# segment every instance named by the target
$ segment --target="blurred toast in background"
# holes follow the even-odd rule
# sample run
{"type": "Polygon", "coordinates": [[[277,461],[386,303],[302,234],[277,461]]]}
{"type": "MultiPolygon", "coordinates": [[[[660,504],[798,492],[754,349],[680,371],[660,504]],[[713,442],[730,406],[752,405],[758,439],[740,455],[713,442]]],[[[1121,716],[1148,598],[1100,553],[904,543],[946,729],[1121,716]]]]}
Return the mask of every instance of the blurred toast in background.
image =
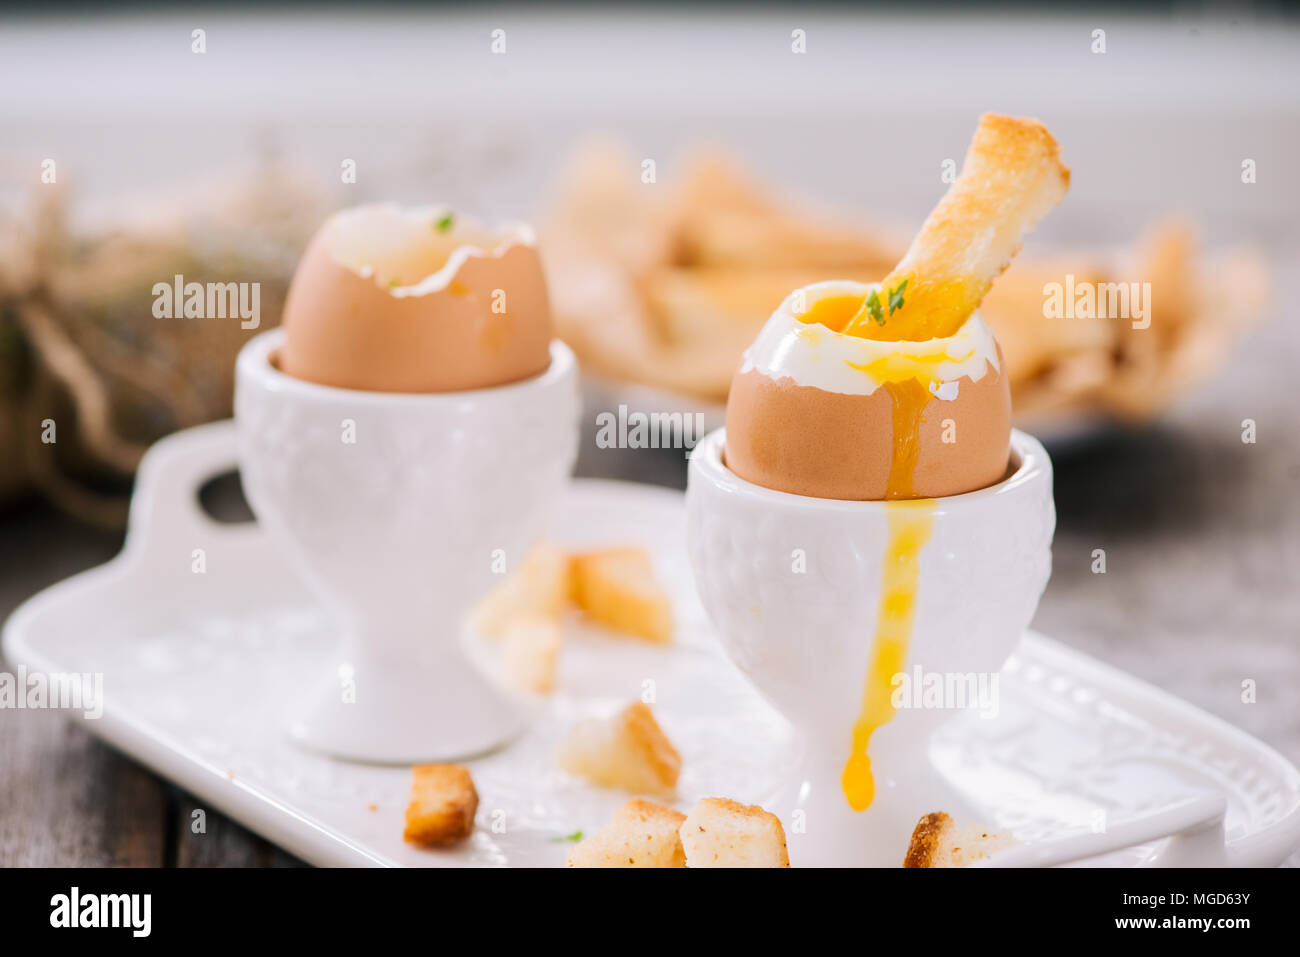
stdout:
{"type": "MultiPolygon", "coordinates": [[[[542,237],[558,327],[586,368],[609,380],[635,382],[706,401],[722,403],[744,349],[773,310],[796,287],[826,279],[880,280],[906,249],[906,238],[885,228],[851,225],[782,204],[738,163],[719,153],[698,153],[685,162],[676,181],[649,188],[638,181],[639,164],[612,145],[592,145],[576,153],[542,237]]],[[[1227,358],[1229,345],[1268,302],[1268,271],[1260,251],[1239,248],[1211,257],[1201,254],[1193,225],[1169,217],[1123,248],[1065,249],[1026,255],[1011,265],[979,309],[1000,340],[1011,378],[1015,411],[1022,418],[1087,413],[1131,421],[1150,420],[1227,358]],[[1065,284],[1150,283],[1150,327],[1135,329],[1130,318],[1044,314],[1048,283],[1065,284]]]]}

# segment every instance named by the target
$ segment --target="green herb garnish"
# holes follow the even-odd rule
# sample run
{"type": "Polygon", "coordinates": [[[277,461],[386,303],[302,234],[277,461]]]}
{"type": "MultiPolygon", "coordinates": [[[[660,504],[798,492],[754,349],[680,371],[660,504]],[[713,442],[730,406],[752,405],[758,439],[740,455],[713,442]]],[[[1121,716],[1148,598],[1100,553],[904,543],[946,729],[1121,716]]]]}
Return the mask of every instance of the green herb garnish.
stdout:
{"type": "Polygon", "coordinates": [[[877,291],[872,290],[866,300],[866,307],[869,313],[879,325],[884,325],[885,319],[882,306],[877,291]]]}
{"type": "Polygon", "coordinates": [[[901,308],[904,304],[903,294],[908,284],[909,280],[905,279],[893,290],[888,293],[888,300],[889,312],[891,316],[896,310],[901,308]]]}
{"type": "Polygon", "coordinates": [[[389,279],[388,285],[389,289],[394,288],[401,286],[402,284],[400,279],[396,277],[389,279]]]}
{"type": "Polygon", "coordinates": [[[439,233],[446,233],[454,226],[454,215],[451,213],[447,213],[436,222],[435,227],[439,233]]]}
{"type": "Polygon", "coordinates": [[[579,830],[568,835],[557,837],[551,839],[551,843],[570,842],[575,843],[582,840],[583,836],[583,831],[579,830]]]}

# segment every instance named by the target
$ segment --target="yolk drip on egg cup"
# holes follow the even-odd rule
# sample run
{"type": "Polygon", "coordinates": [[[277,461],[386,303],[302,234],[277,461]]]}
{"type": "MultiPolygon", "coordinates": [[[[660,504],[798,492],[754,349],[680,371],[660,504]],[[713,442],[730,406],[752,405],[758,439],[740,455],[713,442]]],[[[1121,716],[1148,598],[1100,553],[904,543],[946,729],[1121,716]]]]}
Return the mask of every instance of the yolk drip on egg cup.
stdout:
{"type": "Polygon", "coordinates": [[[930,537],[933,525],[933,503],[930,499],[891,503],[887,513],[889,537],[881,575],[881,594],[875,636],[863,690],[861,710],[852,730],[851,753],[842,773],[842,790],[854,811],[864,811],[873,801],[875,787],[868,750],[873,732],[893,719],[895,710],[892,700],[894,676],[905,672],[918,592],[920,554],[930,537]]]}
{"type": "MultiPolygon", "coordinates": [[[[942,354],[910,355],[902,350],[886,354],[866,364],[853,366],[881,384],[892,399],[893,450],[885,498],[891,500],[915,498],[914,475],[920,452],[920,428],[923,412],[931,397],[931,387],[939,382],[934,372],[941,363],[954,360],[965,362],[973,353],[958,357],[942,354]]],[[[798,320],[810,326],[821,325],[837,333],[885,341],[899,341],[901,333],[912,327],[899,323],[892,326],[892,335],[881,334],[890,328],[894,317],[882,324],[870,319],[865,325],[861,321],[864,311],[862,298],[854,295],[827,296],[815,302],[798,320]]]]}
{"type": "MultiPolygon", "coordinates": [[[[889,536],[883,563],[876,631],[864,683],[860,712],[853,726],[850,754],[842,773],[841,786],[849,806],[860,813],[874,803],[875,787],[868,747],[875,731],[892,720],[896,711],[891,697],[895,676],[905,671],[915,614],[920,572],[920,554],[930,537],[933,526],[934,501],[915,497],[913,477],[920,451],[919,433],[923,411],[930,400],[935,368],[941,362],[955,358],[943,354],[910,356],[899,350],[857,368],[881,383],[892,399],[893,450],[886,493],[889,536]]],[[[861,296],[845,295],[822,298],[798,318],[806,324],[824,326],[835,332],[880,340],[899,339],[899,330],[914,326],[897,323],[891,331],[895,335],[883,335],[890,323],[878,323],[868,315],[861,296]]],[[[924,329],[938,330],[933,312],[917,310],[924,329]]],[[[950,321],[953,309],[942,305],[947,296],[940,295],[938,307],[950,321]]],[[[954,290],[958,301],[962,290],[954,290]]]]}
{"type": "MultiPolygon", "coordinates": [[[[865,398],[854,389],[811,389],[813,400],[794,386],[764,383],[748,362],[735,377],[728,405],[727,445],[736,442],[736,474],[785,491],[846,499],[884,499],[888,526],[876,634],[842,785],[850,806],[859,812],[871,804],[875,791],[867,749],[874,730],[893,719],[892,678],[906,667],[920,577],[920,553],[932,533],[934,506],[924,495],[953,495],[990,485],[1005,469],[1010,443],[1010,395],[998,358],[990,354],[968,378],[938,372],[943,361],[965,366],[965,359],[933,354],[936,341],[954,339],[1018,250],[1025,234],[1064,197],[1071,178],[1054,137],[1037,119],[983,114],[958,176],[928,218],[900,262],[876,288],[859,295],[825,295],[799,317],[805,354],[814,349],[803,330],[823,326],[841,335],[893,344],[862,365],[851,365],[872,381],[865,398]],[[934,397],[945,400],[964,404],[972,427],[964,435],[965,448],[951,457],[935,447],[923,414],[934,397]],[[886,412],[892,429],[887,478],[880,492],[886,412]],[[782,461],[782,453],[803,452],[800,462],[782,461]],[[876,396],[882,389],[890,398],[888,411],[876,396]]],[[[954,442],[944,433],[938,442],[954,442]]]]}

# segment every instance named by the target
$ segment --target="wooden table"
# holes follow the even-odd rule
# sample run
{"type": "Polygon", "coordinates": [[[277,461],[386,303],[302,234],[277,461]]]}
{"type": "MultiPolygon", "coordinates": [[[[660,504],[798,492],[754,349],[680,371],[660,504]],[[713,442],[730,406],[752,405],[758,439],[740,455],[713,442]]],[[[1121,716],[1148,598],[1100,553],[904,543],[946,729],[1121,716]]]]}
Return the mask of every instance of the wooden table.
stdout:
{"type": "MultiPolygon", "coordinates": [[[[83,723],[54,711],[0,710],[0,866],[301,866],[301,862],[216,812],[206,812],[206,834],[191,833],[192,811],[201,807],[194,799],[89,734],[83,723]]],[[[44,506],[32,506],[4,516],[0,540],[0,615],[5,616],[27,595],[72,574],[111,559],[121,546],[121,536],[81,527],[44,506]]]]}
{"type": "MultiPolygon", "coordinates": [[[[1229,368],[1153,428],[1136,433],[1115,431],[1054,453],[1059,524],[1054,551],[1054,573],[1036,620],[1038,629],[1179,695],[1257,736],[1294,761],[1300,761],[1300,581],[1300,318],[1293,300],[1285,300],[1271,322],[1251,333],[1229,368]],[[1257,422],[1258,440],[1252,446],[1241,442],[1242,419],[1257,422]],[[1249,678],[1257,683],[1257,702],[1242,703],[1241,684],[1249,678]],[[1093,550],[1106,549],[1107,573],[1093,573],[1093,550]]],[[[190,833],[195,800],[90,736],[81,726],[54,712],[0,711],[0,866],[45,865],[295,866],[300,862],[216,813],[208,813],[206,834],[190,833]]],[[[28,506],[0,518],[0,616],[41,587],[113,557],[121,538],[77,526],[42,506],[28,506]]],[[[680,453],[598,451],[588,435],[579,471],[681,486],[684,479],[680,453]]],[[[1300,276],[1300,262],[1292,255],[1282,261],[1277,289],[1288,290],[1300,276]]]]}

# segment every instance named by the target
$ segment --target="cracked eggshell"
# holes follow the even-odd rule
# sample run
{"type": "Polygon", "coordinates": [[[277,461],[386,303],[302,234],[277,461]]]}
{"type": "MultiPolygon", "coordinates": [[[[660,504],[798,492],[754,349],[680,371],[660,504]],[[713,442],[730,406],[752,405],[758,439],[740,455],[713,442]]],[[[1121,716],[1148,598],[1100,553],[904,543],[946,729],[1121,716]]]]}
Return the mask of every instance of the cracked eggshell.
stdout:
{"type": "Polygon", "coordinates": [[[461,219],[450,219],[444,209],[405,210],[393,205],[359,206],[334,215],[319,229],[300,262],[288,292],[283,317],[286,338],[277,360],[282,371],[299,379],[338,388],[397,393],[440,393],[503,385],[540,374],[549,366],[552,321],[544,276],[532,232],[522,225],[491,233],[461,219]]]}
{"type": "MultiPolygon", "coordinates": [[[[739,370],[733,380],[726,415],[725,464],[743,479],[757,485],[799,495],[840,500],[884,500],[894,452],[893,397],[884,386],[866,394],[846,394],[800,384],[790,376],[773,377],[753,368],[739,370]]],[[[965,377],[957,380],[957,397],[948,402],[932,395],[921,411],[918,454],[912,481],[915,497],[929,498],[960,494],[995,484],[1006,475],[1009,457],[1011,403],[1008,381],[991,362],[983,375],[975,380],[965,377]],[[956,442],[944,443],[945,421],[951,420],[956,442]]]]}

